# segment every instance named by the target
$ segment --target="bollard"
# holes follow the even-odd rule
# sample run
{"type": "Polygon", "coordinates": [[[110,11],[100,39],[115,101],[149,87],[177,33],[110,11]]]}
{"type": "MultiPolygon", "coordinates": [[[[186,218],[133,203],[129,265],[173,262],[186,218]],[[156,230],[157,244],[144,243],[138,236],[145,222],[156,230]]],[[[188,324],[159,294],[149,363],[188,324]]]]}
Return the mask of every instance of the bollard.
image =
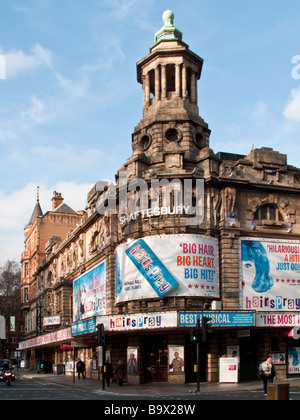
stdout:
{"type": "Polygon", "coordinates": [[[289,384],[268,384],[268,400],[289,400],[289,384]]]}

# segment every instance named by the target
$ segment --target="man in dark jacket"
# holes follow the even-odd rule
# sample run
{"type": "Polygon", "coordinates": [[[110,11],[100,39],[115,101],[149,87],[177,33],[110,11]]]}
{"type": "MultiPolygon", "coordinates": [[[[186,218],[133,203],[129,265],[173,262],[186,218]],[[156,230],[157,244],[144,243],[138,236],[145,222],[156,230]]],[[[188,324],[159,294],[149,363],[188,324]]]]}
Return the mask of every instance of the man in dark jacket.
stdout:
{"type": "Polygon", "coordinates": [[[80,375],[81,373],[84,380],[85,378],[85,363],[79,359],[78,358],[77,367],[78,379],[80,379],[80,375]]]}
{"type": "Polygon", "coordinates": [[[103,374],[107,385],[109,388],[110,382],[110,380],[113,376],[113,367],[112,365],[109,361],[109,359],[107,359],[104,364],[103,374]]]}

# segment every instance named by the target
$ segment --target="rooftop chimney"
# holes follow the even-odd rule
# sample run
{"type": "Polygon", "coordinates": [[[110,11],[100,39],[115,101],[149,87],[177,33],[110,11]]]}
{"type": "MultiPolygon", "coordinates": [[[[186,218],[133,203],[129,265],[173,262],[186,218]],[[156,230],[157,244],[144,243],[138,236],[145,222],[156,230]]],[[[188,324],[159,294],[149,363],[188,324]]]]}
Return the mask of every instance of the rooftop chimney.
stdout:
{"type": "Polygon", "coordinates": [[[55,191],[53,193],[53,197],[51,201],[52,201],[52,211],[53,211],[63,203],[64,199],[62,196],[62,194],[55,191]]]}

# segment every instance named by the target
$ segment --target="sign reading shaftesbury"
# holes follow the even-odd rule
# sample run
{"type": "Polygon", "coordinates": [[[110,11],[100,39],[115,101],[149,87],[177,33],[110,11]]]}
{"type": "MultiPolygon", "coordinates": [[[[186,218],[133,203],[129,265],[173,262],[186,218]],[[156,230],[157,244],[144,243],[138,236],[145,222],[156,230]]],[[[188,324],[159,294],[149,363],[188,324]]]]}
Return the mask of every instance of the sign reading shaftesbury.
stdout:
{"type": "Polygon", "coordinates": [[[179,312],[179,326],[186,327],[191,327],[196,326],[198,318],[200,321],[200,326],[202,323],[202,317],[206,317],[209,318],[208,325],[214,327],[240,326],[241,327],[251,326],[255,326],[255,312],[250,312],[236,311],[232,312],[214,311],[207,312],[179,312]]]}
{"type": "Polygon", "coordinates": [[[116,248],[116,302],[149,298],[162,298],[166,296],[196,296],[219,297],[218,243],[216,239],[199,235],[166,235],[147,237],[122,244],[116,248]]]}

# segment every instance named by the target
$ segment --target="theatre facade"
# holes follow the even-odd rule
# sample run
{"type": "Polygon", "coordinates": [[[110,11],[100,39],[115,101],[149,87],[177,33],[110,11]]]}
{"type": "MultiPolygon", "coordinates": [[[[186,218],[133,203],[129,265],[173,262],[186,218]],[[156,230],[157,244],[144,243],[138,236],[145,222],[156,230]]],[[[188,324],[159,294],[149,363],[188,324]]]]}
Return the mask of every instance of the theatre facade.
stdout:
{"type": "MultiPolygon", "coordinates": [[[[238,380],[258,379],[258,366],[268,353],[272,353],[279,379],[300,374],[300,169],[288,165],[286,155],[266,147],[249,150],[248,156],[222,152],[214,153],[209,144],[210,130],[206,122],[199,116],[197,83],[201,76],[203,60],[189,49],[181,33],[174,25],[172,11],[163,13],[163,28],[157,32],[149,54],[137,63],[137,79],[143,89],[143,117],[132,133],[132,155],[117,172],[114,184],[103,181],[97,182],[87,197],[87,206],[67,235],[49,237],[46,246],[39,248],[44,257],[26,282],[30,298],[24,307],[31,326],[19,348],[25,353],[26,366],[36,370],[38,361],[49,361],[57,370],[63,366],[66,373],[72,373],[75,358],[80,357],[86,362],[87,374],[97,378],[102,361],[102,349],[97,340],[97,325],[103,324],[105,335],[105,354],[115,367],[120,359],[127,365],[127,379],[129,383],[157,382],[184,383],[197,381],[197,345],[190,335],[200,321],[200,354],[199,365],[201,381],[218,382],[235,366],[238,380]],[[203,327],[203,317],[208,318],[206,331],[203,327]]],[[[29,256],[24,263],[30,264],[29,256]]]]}

